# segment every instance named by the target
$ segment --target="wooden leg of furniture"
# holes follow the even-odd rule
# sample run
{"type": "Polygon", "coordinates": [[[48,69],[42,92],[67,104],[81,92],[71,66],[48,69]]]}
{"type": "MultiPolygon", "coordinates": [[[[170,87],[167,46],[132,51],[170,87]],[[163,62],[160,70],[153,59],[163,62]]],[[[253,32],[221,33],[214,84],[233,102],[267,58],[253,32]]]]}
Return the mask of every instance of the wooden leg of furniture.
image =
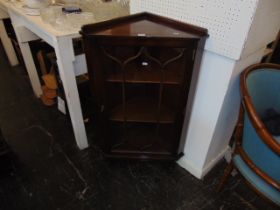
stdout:
{"type": "Polygon", "coordinates": [[[57,62],[59,70],[60,77],[62,81],[67,102],[69,112],[74,132],[75,137],[77,144],[80,149],[84,149],[88,147],[88,143],[84,124],[83,120],[81,107],[80,102],[77,85],[75,77],[73,61],[74,63],[75,59],[73,48],[72,39],[63,37],[58,39],[54,47],[57,59],[57,62]]]}
{"type": "Polygon", "coordinates": [[[24,61],[28,74],[31,84],[33,90],[36,96],[39,97],[42,95],[42,92],[40,80],[37,72],[36,67],[34,63],[32,55],[29,44],[28,42],[22,43],[23,42],[19,42],[20,50],[21,50],[24,61]]]}
{"type": "Polygon", "coordinates": [[[11,65],[11,66],[15,66],[19,64],[19,62],[17,58],[16,54],[11,41],[7,34],[3,21],[3,20],[0,19],[0,37],[2,41],[2,44],[4,48],[9,61],[11,65]]]}
{"type": "Polygon", "coordinates": [[[22,53],[23,58],[28,74],[31,84],[33,90],[36,96],[39,97],[42,95],[42,90],[40,81],[32,55],[28,41],[30,41],[38,38],[31,34],[33,33],[21,26],[14,26],[20,49],[22,53]],[[27,33],[23,33],[24,30],[27,33]]]}
{"type": "Polygon", "coordinates": [[[233,169],[234,169],[233,163],[232,160],[226,168],[223,176],[217,188],[217,192],[220,192],[223,188],[229,177],[233,169]]]}

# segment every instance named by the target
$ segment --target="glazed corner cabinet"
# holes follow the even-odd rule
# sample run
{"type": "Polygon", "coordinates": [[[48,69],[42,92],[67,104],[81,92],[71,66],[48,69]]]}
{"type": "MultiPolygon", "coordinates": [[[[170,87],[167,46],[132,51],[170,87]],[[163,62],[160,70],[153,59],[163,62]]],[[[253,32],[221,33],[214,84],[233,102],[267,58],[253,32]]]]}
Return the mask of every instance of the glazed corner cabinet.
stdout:
{"type": "Polygon", "coordinates": [[[185,112],[186,102],[187,102],[193,73],[199,70],[199,64],[207,33],[206,29],[187,24],[163,17],[148,13],[140,13],[103,22],[83,26],[81,32],[83,38],[91,86],[98,108],[96,119],[99,143],[106,157],[116,158],[167,160],[177,160],[182,153],[180,139],[185,112]]]}

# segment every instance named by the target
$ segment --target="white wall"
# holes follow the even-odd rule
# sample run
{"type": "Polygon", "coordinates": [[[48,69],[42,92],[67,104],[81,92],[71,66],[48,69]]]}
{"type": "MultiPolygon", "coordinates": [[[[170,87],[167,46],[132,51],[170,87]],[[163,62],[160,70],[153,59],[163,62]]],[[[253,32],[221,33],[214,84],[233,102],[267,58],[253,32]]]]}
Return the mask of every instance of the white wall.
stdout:
{"type": "Polygon", "coordinates": [[[217,155],[221,152],[225,151],[227,149],[228,141],[231,137],[236,123],[239,111],[240,102],[239,79],[240,73],[247,67],[252,64],[259,62],[262,58],[264,49],[260,49],[260,50],[243,59],[236,62],[232,72],[231,78],[226,92],[227,92],[223,102],[222,108],[221,108],[213,137],[214,142],[210,145],[205,162],[203,168],[209,168],[213,161],[216,161],[217,155]]]}
{"type": "MultiPolygon", "coordinates": [[[[211,145],[219,114],[222,107],[227,90],[235,63],[234,60],[222,56],[205,50],[203,56],[199,79],[197,85],[193,106],[189,122],[189,125],[187,129],[186,142],[184,149],[184,157],[177,161],[180,165],[188,170],[197,177],[202,177],[202,168],[204,167],[210,145],[211,145]]],[[[183,132],[186,132],[186,127],[184,127],[183,132]]]]}
{"type": "Polygon", "coordinates": [[[280,28],[280,0],[260,0],[254,17],[247,37],[241,57],[241,59],[245,58],[253,53],[265,47],[269,43],[275,40],[277,34],[280,28]]]}

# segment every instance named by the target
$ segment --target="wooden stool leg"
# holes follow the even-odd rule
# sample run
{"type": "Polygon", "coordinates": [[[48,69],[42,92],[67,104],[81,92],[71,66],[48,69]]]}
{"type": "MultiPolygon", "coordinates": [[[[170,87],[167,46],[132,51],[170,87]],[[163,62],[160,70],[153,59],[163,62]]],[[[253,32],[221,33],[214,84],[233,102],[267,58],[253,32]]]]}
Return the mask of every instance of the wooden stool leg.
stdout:
{"type": "Polygon", "coordinates": [[[217,192],[220,192],[223,188],[229,177],[234,167],[233,164],[232,160],[226,168],[224,172],[224,174],[217,188],[217,192]]]}

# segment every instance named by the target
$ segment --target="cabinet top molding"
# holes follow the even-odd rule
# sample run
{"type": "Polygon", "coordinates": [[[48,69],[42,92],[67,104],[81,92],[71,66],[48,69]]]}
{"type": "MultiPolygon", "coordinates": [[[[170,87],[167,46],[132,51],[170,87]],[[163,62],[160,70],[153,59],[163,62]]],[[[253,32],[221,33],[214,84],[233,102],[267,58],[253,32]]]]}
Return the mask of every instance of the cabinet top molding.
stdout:
{"type": "Polygon", "coordinates": [[[93,24],[86,25],[82,27],[82,31],[80,33],[86,36],[100,36],[121,37],[125,38],[130,37],[148,38],[155,37],[170,38],[199,39],[208,36],[206,29],[200,27],[185,23],[172,19],[157,15],[152,14],[150,13],[144,12],[128,16],[93,24]]]}

